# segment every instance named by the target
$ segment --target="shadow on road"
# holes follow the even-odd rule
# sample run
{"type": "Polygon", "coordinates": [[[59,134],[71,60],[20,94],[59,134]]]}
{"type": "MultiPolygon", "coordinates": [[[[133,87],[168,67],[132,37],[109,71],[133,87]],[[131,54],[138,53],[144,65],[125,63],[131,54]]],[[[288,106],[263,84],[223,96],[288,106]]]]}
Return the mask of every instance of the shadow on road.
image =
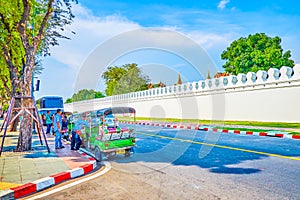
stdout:
{"type": "MultiPolygon", "coordinates": [[[[122,156],[117,156],[110,159],[112,161],[119,164],[129,164],[134,162],[145,163],[151,166],[156,163],[159,167],[153,167],[158,170],[169,165],[186,166],[197,166],[208,170],[213,173],[232,174],[251,174],[258,173],[262,170],[256,168],[242,167],[237,165],[246,161],[262,159],[268,157],[267,155],[256,154],[229,149],[215,147],[209,148],[204,157],[200,152],[203,145],[191,143],[185,140],[189,139],[186,136],[183,141],[173,140],[162,138],[139,135],[135,149],[135,152],[132,157],[126,158],[122,156]]],[[[177,133],[176,138],[183,138],[179,135],[187,133],[183,132],[181,133],[177,133]]],[[[196,140],[200,138],[191,136],[192,139],[196,140]]]]}

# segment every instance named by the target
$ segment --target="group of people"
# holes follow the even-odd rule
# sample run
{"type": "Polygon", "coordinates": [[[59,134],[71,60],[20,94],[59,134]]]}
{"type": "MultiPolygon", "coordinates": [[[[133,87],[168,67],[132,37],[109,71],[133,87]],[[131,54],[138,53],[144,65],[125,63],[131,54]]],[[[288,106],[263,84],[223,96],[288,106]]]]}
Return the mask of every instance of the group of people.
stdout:
{"type": "MultiPolygon", "coordinates": [[[[46,129],[46,134],[50,134],[51,130],[52,127],[52,133],[54,133],[53,124],[54,126],[53,120],[54,122],[54,118],[56,114],[53,115],[52,116],[50,111],[47,111],[46,115],[42,115],[42,118],[47,128],[46,129]]],[[[62,120],[62,128],[63,132],[67,132],[68,128],[68,119],[66,114],[62,112],[61,114],[62,120]]],[[[64,138],[68,140],[70,139],[64,138]]]]}
{"type": "MultiPolygon", "coordinates": [[[[56,113],[53,117],[53,119],[51,118],[50,111],[47,112],[46,119],[47,130],[46,133],[50,134],[51,127],[53,123],[53,131],[55,135],[55,149],[60,149],[65,148],[62,144],[62,140],[63,138],[69,141],[70,141],[70,139],[68,133],[68,121],[67,116],[63,113],[61,109],[57,109],[56,113]]],[[[89,126],[88,122],[86,120],[86,116],[83,116],[82,119],[77,120],[74,125],[71,132],[72,133],[71,142],[71,150],[77,150],[81,147],[82,141],[79,135],[84,126],[89,126]]]]}

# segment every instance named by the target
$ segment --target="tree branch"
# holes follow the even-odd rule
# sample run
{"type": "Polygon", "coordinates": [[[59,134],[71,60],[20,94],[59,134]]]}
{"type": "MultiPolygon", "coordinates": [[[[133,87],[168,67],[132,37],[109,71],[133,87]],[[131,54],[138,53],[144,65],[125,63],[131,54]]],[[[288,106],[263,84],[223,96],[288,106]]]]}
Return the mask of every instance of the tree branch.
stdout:
{"type": "Polygon", "coordinates": [[[7,40],[6,45],[3,45],[3,49],[2,47],[3,51],[5,60],[8,65],[9,65],[8,61],[11,61],[9,55],[7,47],[7,44],[8,46],[10,42],[12,37],[12,33],[10,29],[9,25],[5,20],[3,13],[0,13],[1,20],[7,30],[9,34],[7,40]]]}
{"type": "Polygon", "coordinates": [[[38,45],[41,39],[44,34],[44,30],[48,20],[52,11],[52,8],[54,0],[49,0],[47,7],[47,11],[44,17],[40,27],[37,35],[34,39],[34,45],[38,45]]]}
{"type": "Polygon", "coordinates": [[[18,75],[18,71],[17,67],[13,65],[12,60],[9,55],[7,48],[7,46],[5,45],[3,46],[4,58],[8,66],[9,71],[10,75],[10,78],[12,86],[12,94],[15,94],[17,86],[19,83],[18,75]]]}
{"type": "Polygon", "coordinates": [[[26,23],[28,20],[30,13],[30,7],[29,0],[23,0],[23,14],[21,19],[17,26],[17,29],[20,34],[21,39],[25,50],[28,49],[29,44],[27,35],[26,34],[26,23]]]}
{"type": "Polygon", "coordinates": [[[11,68],[12,70],[13,66],[12,59],[11,58],[8,51],[7,46],[8,45],[3,45],[2,50],[3,48],[4,58],[10,70],[11,68]]]}
{"type": "MultiPolygon", "coordinates": [[[[4,59],[8,67],[11,80],[11,84],[13,84],[13,81],[17,75],[15,72],[16,71],[15,68],[16,68],[13,63],[12,58],[12,53],[10,48],[9,50],[9,44],[12,38],[12,32],[9,25],[6,21],[4,17],[3,13],[0,13],[1,20],[8,32],[8,36],[6,44],[5,44],[2,46],[3,54],[4,59]]],[[[14,89],[10,90],[8,86],[7,85],[8,79],[5,80],[4,77],[1,77],[2,82],[5,89],[9,96],[12,97],[13,93],[14,93],[14,89]]]]}
{"type": "Polygon", "coordinates": [[[11,36],[11,31],[8,23],[6,23],[3,13],[0,13],[1,20],[5,27],[8,31],[11,36]]]}

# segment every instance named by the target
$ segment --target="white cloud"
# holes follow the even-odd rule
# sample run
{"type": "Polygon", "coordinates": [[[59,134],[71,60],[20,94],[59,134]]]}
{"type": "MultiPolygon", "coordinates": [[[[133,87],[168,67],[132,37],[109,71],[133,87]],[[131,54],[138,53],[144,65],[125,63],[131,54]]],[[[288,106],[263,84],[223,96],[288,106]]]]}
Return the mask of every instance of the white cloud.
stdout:
{"type": "Polygon", "coordinates": [[[226,6],[230,1],[231,0],[221,0],[218,5],[219,10],[220,9],[224,9],[226,6]]]}
{"type": "Polygon", "coordinates": [[[72,25],[66,28],[69,32],[73,31],[77,34],[70,34],[67,36],[71,37],[71,40],[61,40],[59,46],[52,48],[51,53],[53,58],[58,61],[65,64],[71,68],[77,70],[82,64],[91,51],[97,47],[97,46],[113,36],[130,30],[134,30],[140,28],[138,24],[131,22],[127,20],[123,17],[117,15],[107,16],[102,18],[94,16],[91,11],[83,7],[79,4],[80,5],[74,5],[73,11],[76,17],[72,25]]]}
{"type": "Polygon", "coordinates": [[[187,33],[186,33],[190,38],[194,40],[204,48],[204,49],[209,50],[213,49],[220,46],[227,46],[231,42],[234,37],[233,35],[229,34],[225,34],[221,35],[221,34],[210,33],[198,31],[192,31],[187,33]]]}
{"type": "Polygon", "coordinates": [[[237,36],[236,35],[232,33],[222,34],[217,34],[212,32],[196,31],[191,31],[186,33],[188,37],[189,37],[198,43],[208,54],[211,58],[212,60],[215,64],[218,70],[222,70],[223,61],[220,58],[221,53],[224,51],[237,36]]]}
{"type": "MultiPolygon", "coordinates": [[[[65,64],[72,70],[78,71],[87,57],[96,47],[112,37],[125,32],[142,28],[139,24],[128,20],[120,15],[112,15],[104,17],[100,17],[94,16],[90,10],[78,4],[74,6],[73,11],[76,17],[73,24],[67,28],[68,30],[77,32],[75,35],[69,35],[72,40],[61,40],[60,45],[52,49],[52,58],[61,63],[65,64]]],[[[214,33],[185,30],[184,33],[199,44],[206,50],[211,49],[217,46],[226,46],[229,42],[229,35],[219,35],[214,33]]],[[[172,30],[179,30],[175,27],[163,27],[172,30]]],[[[171,44],[172,40],[170,40],[171,44]]]]}
{"type": "MultiPolygon", "coordinates": [[[[104,17],[97,17],[88,9],[79,4],[74,6],[73,10],[76,17],[73,24],[66,28],[70,32],[75,30],[76,35],[69,35],[72,40],[61,40],[60,45],[51,49],[52,56],[45,60],[45,72],[40,76],[43,84],[42,91],[36,94],[40,96],[50,94],[62,95],[65,98],[70,97],[74,91],[74,85],[76,82],[79,71],[89,54],[94,51],[96,47],[115,36],[128,31],[144,28],[137,23],[131,21],[119,15],[112,15],[104,17]],[[54,81],[59,77],[59,81],[54,81]]],[[[210,32],[200,31],[180,30],[180,28],[170,26],[168,27],[163,27],[169,30],[178,30],[182,32],[202,46],[206,50],[213,55],[218,54],[222,50],[230,43],[232,36],[230,35],[222,35],[210,32]]],[[[162,42],[165,44],[169,44],[169,46],[177,46],[182,49],[186,45],[170,38],[162,42]]],[[[108,48],[108,51],[116,51],[118,47],[118,43],[114,47],[108,48]]],[[[100,81],[99,89],[104,90],[104,84],[100,81]]],[[[135,39],[128,40],[133,43],[140,38],[136,37],[135,39]]],[[[136,60],[132,60],[134,63],[136,60]]]]}

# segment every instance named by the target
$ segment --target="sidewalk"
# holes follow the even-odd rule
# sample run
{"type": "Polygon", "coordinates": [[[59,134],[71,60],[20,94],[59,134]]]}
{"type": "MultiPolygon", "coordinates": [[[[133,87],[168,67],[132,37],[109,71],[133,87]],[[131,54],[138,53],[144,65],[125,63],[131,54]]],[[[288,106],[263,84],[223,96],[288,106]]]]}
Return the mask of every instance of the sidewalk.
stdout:
{"type": "MultiPolygon", "coordinates": [[[[37,134],[33,135],[32,142],[32,146],[33,150],[28,152],[12,152],[16,147],[18,139],[18,132],[8,132],[6,136],[2,154],[0,158],[0,192],[7,189],[35,181],[39,179],[70,170],[81,166],[89,163],[92,161],[90,159],[80,154],[80,152],[72,151],[70,149],[70,145],[65,143],[65,148],[61,149],[55,150],[54,145],[54,135],[47,135],[47,139],[50,149],[50,153],[48,153],[45,145],[40,145],[39,138],[37,134]]],[[[3,131],[2,133],[0,142],[1,142],[3,137],[3,131]]]]}

